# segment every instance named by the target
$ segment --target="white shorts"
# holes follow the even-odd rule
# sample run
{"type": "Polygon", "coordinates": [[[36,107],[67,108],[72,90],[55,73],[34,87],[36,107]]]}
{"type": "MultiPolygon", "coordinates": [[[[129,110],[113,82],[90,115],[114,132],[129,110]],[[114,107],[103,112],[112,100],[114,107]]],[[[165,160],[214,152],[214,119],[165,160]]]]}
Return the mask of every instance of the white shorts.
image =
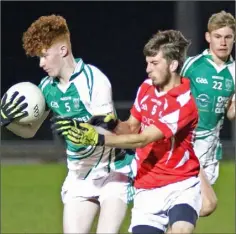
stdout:
{"type": "Polygon", "coordinates": [[[168,211],[176,205],[181,204],[186,204],[192,207],[196,212],[198,216],[201,208],[202,203],[200,189],[200,181],[198,177],[193,177],[183,181],[167,185],[163,187],[152,189],[137,189],[134,199],[134,205],[132,210],[132,214],[131,223],[129,230],[131,232],[134,226],[142,225],[146,225],[158,228],[159,229],[165,231],[169,222],[168,211]]]}
{"type": "Polygon", "coordinates": [[[92,199],[97,199],[101,203],[108,198],[112,197],[116,197],[120,199],[126,203],[128,203],[133,200],[134,193],[133,180],[128,176],[121,173],[112,171],[108,175],[98,179],[78,179],[75,171],[69,171],[67,176],[62,187],[61,196],[64,204],[73,199],[79,199],[83,200],[92,199]]]}
{"type": "Polygon", "coordinates": [[[216,181],[219,175],[219,161],[217,161],[213,163],[212,164],[201,167],[203,168],[208,180],[209,180],[210,184],[213,185],[216,181]]]}

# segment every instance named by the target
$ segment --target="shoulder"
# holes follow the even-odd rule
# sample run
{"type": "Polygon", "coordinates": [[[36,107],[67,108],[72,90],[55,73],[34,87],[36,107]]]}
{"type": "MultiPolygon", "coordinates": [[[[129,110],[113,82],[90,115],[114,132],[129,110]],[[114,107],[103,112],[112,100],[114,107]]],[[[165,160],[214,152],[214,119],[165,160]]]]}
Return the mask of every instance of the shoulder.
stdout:
{"type": "Polygon", "coordinates": [[[203,54],[199,54],[195,56],[188,57],[184,63],[181,73],[184,77],[186,74],[186,73],[190,71],[195,69],[196,68],[201,64],[204,62],[204,56],[203,54]]]}
{"type": "Polygon", "coordinates": [[[99,69],[99,68],[94,65],[88,64],[86,64],[85,67],[85,75],[87,74],[88,79],[97,87],[97,86],[102,87],[100,86],[104,87],[105,86],[111,88],[111,84],[110,81],[104,72],[99,69]]]}
{"type": "Polygon", "coordinates": [[[150,88],[151,87],[153,87],[152,80],[150,78],[146,78],[148,79],[145,79],[143,83],[139,86],[139,89],[146,90],[150,88]]]}
{"type": "Polygon", "coordinates": [[[51,86],[53,82],[53,78],[48,76],[45,77],[41,80],[39,85],[38,86],[42,91],[43,92],[46,88],[51,87],[51,86]]]}
{"type": "Polygon", "coordinates": [[[105,73],[100,69],[94,65],[88,64],[87,65],[88,69],[90,69],[94,78],[97,79],[106,81],[110,81],[109,80],[105,73]]]}

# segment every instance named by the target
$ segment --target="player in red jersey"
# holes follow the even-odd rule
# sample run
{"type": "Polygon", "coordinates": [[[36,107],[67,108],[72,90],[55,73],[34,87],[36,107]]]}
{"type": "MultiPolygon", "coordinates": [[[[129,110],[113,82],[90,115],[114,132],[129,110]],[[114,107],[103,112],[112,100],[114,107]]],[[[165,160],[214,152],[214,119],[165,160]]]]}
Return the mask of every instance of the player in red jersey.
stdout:
{"type": "MultiPolygon", "coordinates": [[[[190,84],[188,80],[180,76],[180,71],[184,62],[187,49],[190,44],[179,31],[171,30],[161,31],[154,35],[144,47],[144,54],[146,58],[148,77],[139,88],[135,102],[131,110],[130,118],[126,122],[112,120],[115,127],[114,131],[117,135],[105,135],[98,134],[92,126],[86,123],[80,123],[67,119],[58,119],[54,125],[57,132],[76,144],[83,145],[104,145],[121,148],[131,148],[136,149],[136,159],[137,173],[135,181],[136,193],[134,200],[134,206],[132,210],[132,217],[130,229],[134,234],[139,233],[164,233],[169,225],[172,233],[192,233],[194,229],[199,213],[201,206],[200,183],[198,176],[200,167],[199,162],[193,151],[193,130],[195,129],[198,119],[197,107],[190,92],[190,84]]],[[[103,121],[112,123],[111,116],[106,116],[103,121]]]]}

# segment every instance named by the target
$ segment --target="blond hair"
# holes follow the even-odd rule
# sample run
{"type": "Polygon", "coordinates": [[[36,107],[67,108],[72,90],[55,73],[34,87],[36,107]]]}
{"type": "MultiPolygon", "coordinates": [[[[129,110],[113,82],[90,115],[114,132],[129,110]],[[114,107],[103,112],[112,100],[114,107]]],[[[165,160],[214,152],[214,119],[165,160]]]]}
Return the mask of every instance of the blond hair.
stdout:
{"type": "Polygon", "coordinates": [[[208,32],[212,32],[213,31],[224,27],[228,27],[232,29],[235,34],[235,20],[234,16],[230,13],[224,12],[226,11],[221,11],[221,12],[213,14],[209,19],[208,22],[208,32]]]}
{"type": "Polygon", "coordinates": [[[56,15],[52,15],[48,16],[42,16],[31,24],[31,25],[23,35],[22,42],[23,40],[23,47],[26,53],[26,55],[28,55],[32,57],[37,56],[41,56],[42,54],[42,50],[50,48],[55,42],[63,40],[68,44],[69,49],[71,49],[70,34],[66,21],[62,16],[56,15]]]}
{"type": "Polygon", "coordinates": [[[160,31],[155,34],[148,42],[145,46],[143,52],[145,57],[146,56],[155,56],[160,52],[158,51],[162,51],[163,55],[164,58],[169,62],[176,60],[178,61],[179,65],[176,72],[178,73],[180,72],[186,57],[187,50],[190,44],[190,41],[186,39],[180,31],[172,30],[167,30],[163,31],[160,31]]]}

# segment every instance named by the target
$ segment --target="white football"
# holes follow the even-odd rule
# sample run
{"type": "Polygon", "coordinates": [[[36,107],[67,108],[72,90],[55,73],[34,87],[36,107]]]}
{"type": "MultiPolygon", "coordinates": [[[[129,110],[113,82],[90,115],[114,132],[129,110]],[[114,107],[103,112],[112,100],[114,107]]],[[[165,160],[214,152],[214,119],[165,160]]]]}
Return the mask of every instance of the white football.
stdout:
{"type": "Polygon", "coordinates": [[[20,121],[17,122],[26,124],[31,123],[37,120],[42,117],[42,116],[45,111],[45,99],[39,87],[34,84],[30,82],[21,82],[14,85],[8,89],[7,94],[7,102],[8,102],[15,91],[18,91],[19,93],[17,96],[18,99],[21,96],[25,96],[25,100],[22,103],[22,104],[26,102],[28,103],[28,104],[27,108],[23,111],[27,111],[29,115],[19,120],[20,121]]]}

